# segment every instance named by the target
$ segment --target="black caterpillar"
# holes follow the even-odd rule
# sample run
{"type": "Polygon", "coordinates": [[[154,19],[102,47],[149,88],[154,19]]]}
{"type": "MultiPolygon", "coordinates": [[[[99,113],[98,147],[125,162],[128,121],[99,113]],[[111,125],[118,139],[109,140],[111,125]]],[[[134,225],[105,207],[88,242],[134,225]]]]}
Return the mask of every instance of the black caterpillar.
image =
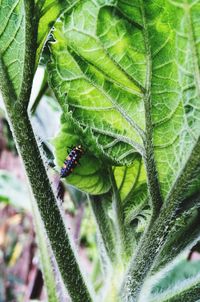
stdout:
{"type": "Polygon", "coordinates": [[[84,152],[84,151],[81,145],[77,146],[72,147],[72,149],[69,154],[66,158],[60,172],[60,177],[63,178],[68,176],[72,173],[74,169],[77,165],[78,164],[80,159],[84,152]]]}

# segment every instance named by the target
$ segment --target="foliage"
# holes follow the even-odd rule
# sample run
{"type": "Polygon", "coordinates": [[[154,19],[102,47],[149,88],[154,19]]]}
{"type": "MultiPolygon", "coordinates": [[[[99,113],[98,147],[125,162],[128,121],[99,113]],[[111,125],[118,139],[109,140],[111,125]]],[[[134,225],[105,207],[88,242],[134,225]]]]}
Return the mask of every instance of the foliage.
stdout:
{"type": "MultiPolygon", "coordinates": [[[[193,276],[184,280],[179,276],[171,281],[169,297],[168,286],[161,286],[162,293],[149,287],[157,275],[159,279],[165,266],[180,262],[178,254],[199,239],[200,171],[199,101],[200,97],[200,57],[200,29],[198,21],[200,6],[200,0],[175,1],[171,0],[129,1],[124,0],[44,1],[2,0],[0,14],[1,30],[0,35],[0,72],[1,88],[10,124],[25,166],[37,205],[63,280],[73,301],[93,301],[100,297],[104,301],[144,301],[144,297],[149,301],[197,301],[199,286],[199,274],[195,271],[193,276]],[[52,38],[48,44],[50,52],[46,70],[49,82],[43,81],[53,92],[62,111],[60,130],[53,142],[57,166],[61,166],[67,154],[68,146],[80,144],[84,146],[85,153],[76,169],[65,181],[89,194],[90,205],[96,221],[98,233],[98,243],[103,275],[101,289],[94,293],[82,273],[69,239],[53,190],[48,179],[27,112],[34,72],[49,32],[53,25],[52,38]],[[181,283],[181,291],[176,289],[181,283]]],[[[40,96],[46,92],[41,88],[40,96]]],[[[35,104],[41,101],[39,96],[35,104]]]]}

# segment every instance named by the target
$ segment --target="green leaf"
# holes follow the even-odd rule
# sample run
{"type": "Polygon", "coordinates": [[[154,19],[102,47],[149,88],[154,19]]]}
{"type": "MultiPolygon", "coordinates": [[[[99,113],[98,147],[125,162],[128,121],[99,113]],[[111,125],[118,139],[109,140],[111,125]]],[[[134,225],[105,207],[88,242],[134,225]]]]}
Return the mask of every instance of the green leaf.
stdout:
{"type": "Polygon", "coordinates": [[[10,173],[4,170],[0,170],[0,202],[4,202],[10,204],[16,208],[31,211],[30,197],[27,189],[25,185],[24,187],[24,182],[18,179],[10,173]]]}
{"type": "MultiPolygon", "coordinates": [[[[106,165],[102,166],[101,161],[94,157],[86,147],[82,144],[85,149],[85,153],[80,160],[80,164],[74,170],[66,179],[67,182],[75,186],[79,189],[91,194],[95,195],[102,194],[108,191],[111,186],[107,180],[107,173],[106,165]]],[[[75,126],[73,120],[68,116],[67,121],[64,115],[61,120],[61,128],[60,132],[54,141],[55,148],[58,167],[62,167],[63,163],[69,152],[68,150],[68,146],[75,146],[81,144],[82,137],[79,133],[75,132],[75,126]]]]}
{"type": "MultiPolygon", "coordinates": [[[[156,2],[160,2],[159,9],[153,2],[147,5],[147,11],[152,12],[147,16],[149,24],[149,41],[151,45],[152,53],[152,92],[154,111],[153,109],[154,133],[154,141],[157,164],[161,184],[164,196],[168,193],[172,185],[181,173],[184,166],[189,158],[191,151],[195,146],[199,138],[199,118],[200,112],[199,103],[200,95],[199,84],[200,74],[198,62],[199,60],[199,46],[196,42],[199,37],[199,26],[197,22],[197,18],[200,5],[200,1],[185,1],[181,4],[174,1],[170,1],[162,7],[161,1],[156,2]]],[[[188,185],[191,180],[186,177],[183,187],[188,185]]],[[[192,184],[189,192],[193,190],[194,184],[192,184]]]]}
{"type": "MultiPolygon", "coordinates": [[[[33,20],[30,16],[34,9],[34,4],[32,0],[25,1],[21,0],[1,0],[0,21],[1,26],[0,31],[0,72],[1,86],[2,92],[9,88],[9,92],[15,102],[19,98],[24,86],[28,87],[28,84],[33,81],[26,71],[34,67],[34,55],[33,55],[35,47],[34,43],[35,41],[32,35],[35,29],[35,24],[33,20]]],[[[9,93],[4,92],[4,96],[9,93]]]]}
{"type": "MultiPolygon", "coordinates": [[[[129,200],[129,202],[126,202],[125,209],[125,224],[128,225],[136,219],[138,219],[141,224],[142,226],[143,224],[142,230],[144,230],[145,225],[146,227],[145,219],[143,221],[143,218],[148,218],[150,217],[151,211],[148,204],[148,199],[147,188],[146,184],[143,184],[137,189],[133,192],[131,197],[129,200]]],[[[140,229],[139,227],[138,230],[140,229]]]]}
{"type": "Polygon", "coordinates": [[[130,227],[130,224],[132,224],[131,231],[131,236],[133,236],[133,227],[136,232],[143,232],[151,213],[148,203],[148,194],[146,182],[146,174],[143,162],[139,155],[134,161],[131,166],[114,167],[114,174],[119,191],[122,203],[123,203],[124,218],[124,222],[127,227],[130,227]]]}
{"type": "Polygon", "coordinates": [[[184,302],[186,301],[191,302],[196,301],[199,297],[199,293],[200,285],[199,287],[200,276],[199,272],[200,266],[200,261],[195,261],[189,262],[185,260],[181,260],[179,264],[174,267],[173,270],[168,273],[168,275],[161,279],[154,287],[152,291],[152,296],[149,297],[149,301],[154,302],[184,302]]]}
{"type": "MultiPolygon", "coordinates": [[[[142,142],[140,133],[144,127],[143,104],[141,97],[141,90],[140,86],[131,81],[128,74],[104,51],[104,47],[97,36],[96,27],[92,25],[97,22],[97,16],[101,12],[100,7],[89,0],[75,7],[77,8],[73,10],[73,20],[66,14],[62,22],[57,22],[54,37],[58,42],[51,44],[52,60],[49,65],[50,81],[56,95],[64,111],[72,110],[73,118],[79,122],[82,128],[88,127],[92,130],[90,135],[95,137],[96,147],[100,150],[103,155],[108,157],[119,164],[131,163],[135,157],[135,152],[142,152],[141,146],[142,142]],[[84,30],[78,28],[84,23],[84,30]],[[69,103],[69,109],[65,106],[69,103]]],[[[132,32],[134,37],[140,39],[143,35],[139,32],[132,32]]]]}
{"type": "Polygon", "coordinates": [[[142,160],[140,156],[137,156],[131,166],[120,166],[114,167],[114,174],[116,181],[117,187],[118,187],[121,199],[125,202],[127,198],[129,199],[128,195],[143,183],[146,183],[146,175],[144,167],[142,160]]]}
{"type": "MultiPolygon", "coordinates": [[[[131,152],[149,153],[149,158],[154,152],[161,190],[164,197],[169,193],[175,181],[179,177],[186,162],[199,137],[199,82],[200,76],[198,64],[199,56],[198,31],[197,17],[200,3],[189,1],[179,5],[174,1],[146,1],[138,0],[132,4],[122,1],[86,1],[77,5],[70,13],[66,13],[55,26],[54,37],[56,42],[51,45],[51,61],[49,68],[51,83],[55,93],[64,110],[72,110],[73,117],[80,123],[81,127],[89,127],[96,139],[97,146],[106,155],[122,164],[132,163],[134,159],[131,152]],[[153,148],[150,147],[150,138],[147,134],[153,131],[153,148]],[[142,139],[146,126],[146,141],[142,139]]],[[[190,188],[190,193],[195,190],[196,184],[190,188]]],[[[185,186],[190,181],[186,177],[185,186]]]]}
{"type": "Polygon", "coordinates": [[[41,52],[48,37],[48,35],[54,23],[59,16],[65,11],[67,11],[71,9],[74,5],[80,1],[81,0],[38,0],[36,4],[37,4],[39,22],[38,27],[37,46],[36,65],[36,67],[39,60],[41,52]]]}
{"type": "MultiPolygon", "coordinates": [[[[34,0],[1,0],[0,21],[1,26],[0,33],[0,66],[1,88],[4,92],[4,96],[8,94],[6,90],[5,86],[9,86],[9,92],[12,96],[13,100],[17,100],[19,98],[23,99],[23,91],[25,91],[25,87],[29,87],[29,93],[32,82],[33,75],[39,61],[41,53],[51,28],[58,17],[62,13],[66,10],[70,10],[79,0],[59,0],[55,1],[49,0],[41,0],[34,2],[34,0]]],[[[28,98],[26,97],[26,102],[28,102],[28,98]]]]}

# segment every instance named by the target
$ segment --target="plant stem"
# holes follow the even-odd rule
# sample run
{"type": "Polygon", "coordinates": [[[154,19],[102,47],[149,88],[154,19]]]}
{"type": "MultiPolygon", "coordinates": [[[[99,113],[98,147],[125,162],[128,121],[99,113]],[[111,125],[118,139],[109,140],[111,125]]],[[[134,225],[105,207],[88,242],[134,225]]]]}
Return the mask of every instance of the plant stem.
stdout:
{"type": "Polygon", "coordinates": [[[90,196],[89,198],[90,202],[95,218],[97,225],[98,228],[102,238],[107,255],[111,262],[113,262],[116,260],[116,256],[115,243],[114,245],[115,240],[114,236],[113,227],[110,218],[107,213],[108,207],[107,203],[111,203],[109,202],[107,194],[103,194],[105,195],[95,196],[90,196]]]}
{"type": "Polygon", "coordinates": [[[154,263],[155,259],[161,250],[168,230],[166,227],[168,225],[168,221],[166,219],[161,222],[158,218],[150,230],[149,228],[142,237],[136,252],[130,263],[129,267],[124,279],[122,286],[122,301],[136,302],[137,300],[146,277],[154,263]],[[159,226],[159,221],[161,223],[159,226]]]}
{"type": "Polygon", "coordinates": [[[38,210],[37,205],[33,199],[34,198],[31,198],[32,206],[32,212],[35,228],[36,233],[36,237],[39,247],[39,253],[43,276],[47,291],[48,299],[49,302],[59,302],[58,296],[56,292],[56,279],[53,273],[52,264],[51,266],[50,248],[48,245],[47,241],[47,237],[45,233],[44,227],[39,213],[38,210]]]}
{"type": "MultiPolygon", "coordinates": [[[[181,206],[185,207],[185,201],[183,201],[183,196],[189,188],[192,188],[191,184],[198,177],[200,169],[200,137],[196,143],[185,166],[180,175],[175,182],[160,212],[159,216],[142,238],[135,256],[132,260],[123,284],[124,288],[124,295],[129,295],[129,301],[136,301],[143,284],[146,276],[152,269],[156,263],[157,258],[162,250],[167,241],[170,232],[175,223],[177,217],[181,210],[181,206]]],[[[194,197],[193,203],[198,202],[198,192],[194,197]]]]}
{"type": "Polygon", "coordinates": [[[80,269],[76,256],[69,239],[61,213],[57,204],[55,196],[50,184],[36,140],[33,131],[26,109],[26,107],[17,102],[11,110],[7,105],[7,113],[9,118],[9,122],[20,154],[24,163],[24,164],[34,198],[37,202],[38,208],[48,236],[63,279],[71,298],[75,302],[87,302],[92,301],[92,299],[80,269]]]}
{"type": "Polygon", "coordinates": [[[149,38],[148,27],[146,20],[144,5],[144,0],[140,0],[140,4],[143,21],[143,34],[145,46],[147,63],[146,78],[144,98],[145,120],[146,125],[145,138],[144,140],[145,154],[144,160],[146,168],[147,174],[147,180],[150,198],[152,209],[152,217],[151,221],[154,221],[158,216],[163,203],[162,200],[156,167],[154,155],[153,136],[153,129],[151,113],[152,108],[151,99],[151,93],[152,71],[152,65],[151,50],[149,42],[149,38]]]}
{"type": "Polygon", "coordinates": [[[116,236],[117,244],[116,248],[117,248],[118,261],[121,261],[122,258],[126,259],[126,256],[128,256],[128,250],[127,246],[125,230],[124,221],[123,211],[122,204],[118,188],[117,187],[116,183],[112,169],[110,169],[110,178],[112,189],[112,203],[115,217],[114,218],[115,223],[114,224],[116,236]]]}
{"type": "Polygon", "coordinates": [[[54,254],[64,282],[72,301],[77,302],[86,302],[93,301],[92,297],[81,272],[79,264],[67,233],[65,225],[46,171],[44,164],[30,121],[27,111],[27,108],[30,97],[34,72],[37,41],[37,31],[38,25],[33,13],[35,9],[33,0],[24,0],[25,16],[25,55],[23,65],[23,77],[22,86],[20,90],[19,96],[17,96],[10,78],[9,77],[6,64],[0,55],[0,86],[5,104],[8,119],[17,147],[23,161],[31,189],[36,202],[54,254]]]}
{"type": "Polygon", "coordinates": [[[123,286],[123,297],[128,297],[128,301],[134,302],[137,301],[139,295],[144,282],[147,276],[157,264],[157,260],[167,241],[170,233],[176,221],[177,216],[179,213],[179,209],[173,206],[168,204],[168,206],[162,208],[160,215],[152,226],[152,228],[147,230],[140,241],[137,251],[135,255],[132,259],[128,270],[124,279],[123,286]]]}
{"type": "Polygon", "coordinates": [[[182,205],[184,197],[188,195],[188,192],[192,191],[194,186],[194,181],[198,179],[199,178],[200,168],[200,136],[199,136],[192,150],[188,159],[179,176],[174,183],[167,197],[165,202],[164,207],[170,209],[175,212],[178,208],[182,205]]]}

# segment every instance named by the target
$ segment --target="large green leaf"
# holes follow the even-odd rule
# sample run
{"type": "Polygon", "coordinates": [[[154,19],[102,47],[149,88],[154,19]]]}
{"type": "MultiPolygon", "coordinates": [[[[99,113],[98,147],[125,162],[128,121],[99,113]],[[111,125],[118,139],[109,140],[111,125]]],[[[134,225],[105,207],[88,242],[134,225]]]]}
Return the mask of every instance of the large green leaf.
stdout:
{"type": "Polygon", "coordinates": [[[100,42],[95,35],[95,26],[93,26],[100,8],[90,1],[86,1],[73,10],[73,20],[68,16],[65,17],[66,27],[66,32],[62,22],[56,23],[56,30],[54,34],[57,43],[52,44],[52,62],[49,66],[52,86],[64,110],[66,110],[66,101],[69,105],[69,110],[73,110],[73,117],[84,127],[89,126],[92,131],[90,134],[95,136],[96,140],[96,144],[99,149],[113,160],[123,163],[131,162],[135,157],[134,152],[140,150],[142,142],[138,130],[139,126],[135,123],[134,118],[139,123],[140,127],[144,127],[143,112],[143,104],[139,96],[141,95],[140,88],[130,80],[128,75],[116,64],[110,56],[105,54],[100,42]],[[74,22],[83,23],[85,28],[83,34],[78,28],[74,30],[74,22]],[[79,48],[81,49],[81,54],[77,53],[79,48]],[[131,116],[126,113],[129,111],[131,116]],[[90,58],[91,63],[87,60],[90,58]]]}
{"type": "MultiPolygon", "coordinates": [[[[55,93],[65,112],[71,109],[73,117],[82,128],[89,127],[91,136],[95,137],[96,146],[105,155],[124,165],[132,163],[135,157],[134,152],[138,152],[142,155],[147,154],[149,159],[154,152],[161,190],[164,197],[169,193],[175,181],[181,173],[191,153],[199,138],[200,114],[199,101],[200,97],[199,84],[200,75],[199,68],[199,42],[200,30],[197,22],[200,1],[168,1],[164,0],[148,1],[137,0],[133,2],[109,0],[89,1],[80,2],[72,11],[65,14],[55,26],[54,37],[56,42],[51,45],[51,62],[49,66],[50,80],[55,93]],[[153,149],[148,134],[153,131],[153,149]]],[[[185,188],[191,177],[187,174],[184,183],[185,188]]]]}
{"type": "Polygon", "coordinates": [[[54,23],[61,13],[62,13],[66,10],[70,10],[79,0],[59,0],[55,1],[49,0],[41,0],[37,1],[31,0],[2,0],[0,4],[0,22],[1,26],[0,31],[0,64],[1,88],[4,92],[4,95],[7,95],[5,86],[9,87],[9,92],[15,100],[22,95],[23,87],[31,87],[32,79],[30,73],[34,74],[34,65],[37,67],[42,50],[47,39],[47,37],[54,23]]]}

